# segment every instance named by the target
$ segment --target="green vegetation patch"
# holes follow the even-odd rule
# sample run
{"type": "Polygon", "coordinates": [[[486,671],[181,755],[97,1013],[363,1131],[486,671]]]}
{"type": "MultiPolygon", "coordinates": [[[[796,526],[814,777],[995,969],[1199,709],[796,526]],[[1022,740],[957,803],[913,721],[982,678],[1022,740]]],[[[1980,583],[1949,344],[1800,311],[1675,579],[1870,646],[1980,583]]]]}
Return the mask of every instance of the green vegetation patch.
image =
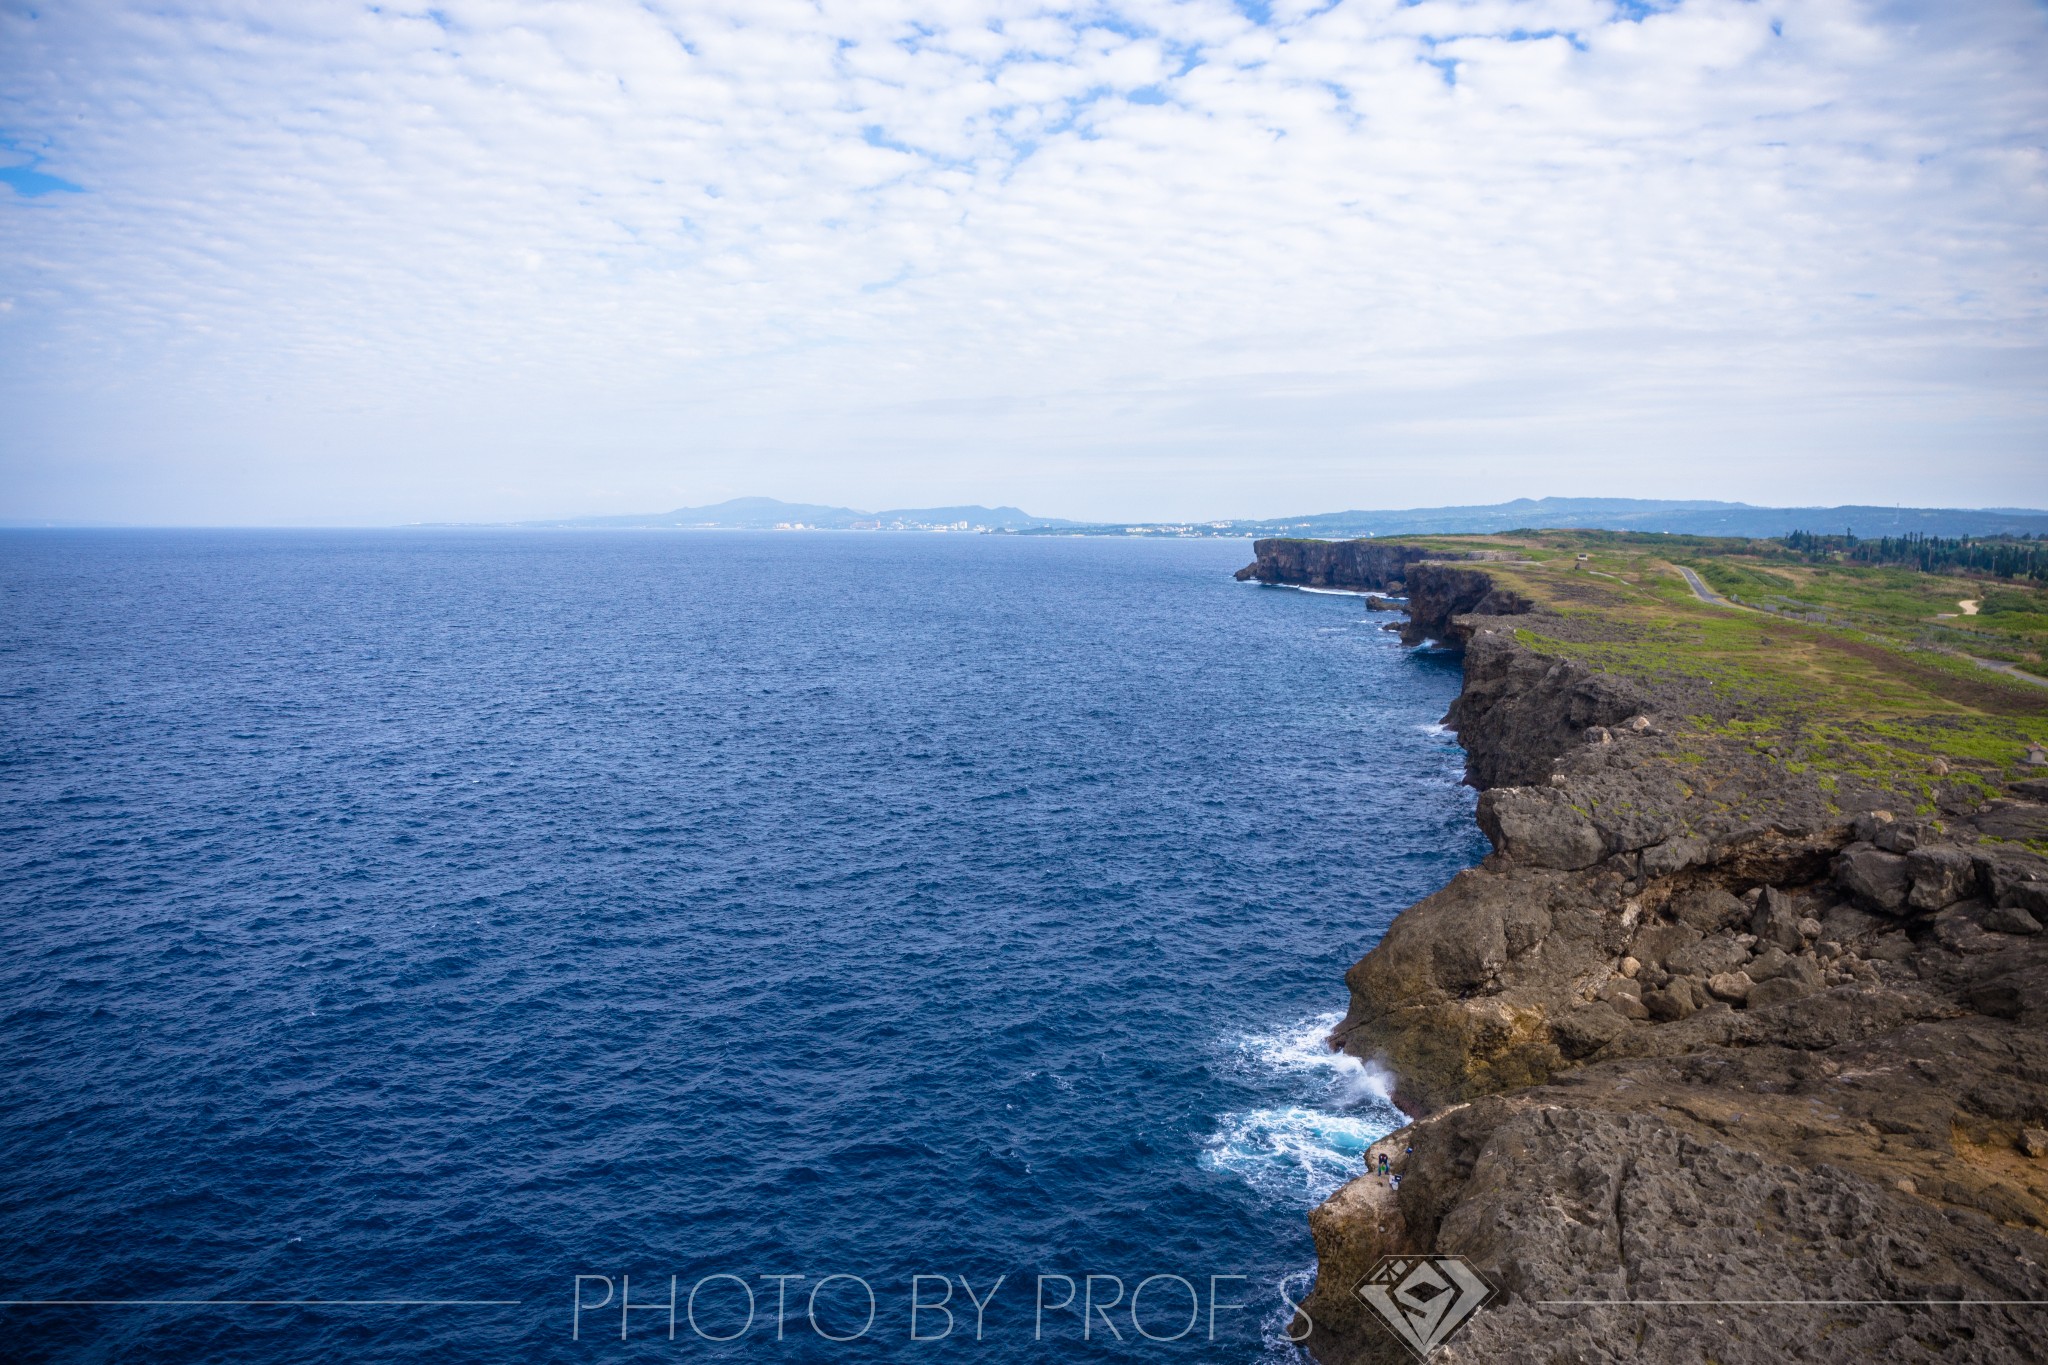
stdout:
{"type": "Polygon", "coordinates": [[[1689,697],[1687,726],[1697,733],[1749,743],[1766,759],[1828,779],[1838,777],[1899,793],[1902,805],[1931,810],[1934,791],[1976,787],[1987,796],[2031,770],[2024,761],[2030,746],[2048,744],[2048,689],[1984,668],[1987,659],[2048,675],[2048,591],[2022,580],[1994,582],[1888,564],[1810,562],[1772,542],[1594,532],[1529,532],[1502,536],[1429,538],[1433,549],[1491,551],[1488,571],[1545,608],[1554,624],[1535,618],[1515,633],[1528,648],[1689,697]],[[1676,570],[1681,563],[1738,606],[1701,602],[1676,570]]]}

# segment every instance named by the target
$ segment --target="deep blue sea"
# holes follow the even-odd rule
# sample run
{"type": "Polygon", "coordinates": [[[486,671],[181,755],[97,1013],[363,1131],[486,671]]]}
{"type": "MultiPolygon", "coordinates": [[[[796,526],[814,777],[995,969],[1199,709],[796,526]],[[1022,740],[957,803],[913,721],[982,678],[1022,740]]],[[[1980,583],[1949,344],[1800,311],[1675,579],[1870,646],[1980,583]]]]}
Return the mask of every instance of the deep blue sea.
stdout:
{"type": "Polygon", "coordinates": [[[1397,1120],[1378,1077],[1319,1046],[1346,999],[1341,974],[1401,909],[1484,851],[1442,716],[1459,683],[1455,660],[1404,649],[1355,598],[1233,583],[1248,543],[887,535],[400,532],[12,532],[0,534],[0,1050],[0,1353],[10,1359],[115,1361],[1286,1360],[1284,1279],[1298,1298],[1314,1258],[1304,1215],[1397,1120]],[[255,1300],[243,1303],[23,1307],[19,1300],[255,1300]]]}

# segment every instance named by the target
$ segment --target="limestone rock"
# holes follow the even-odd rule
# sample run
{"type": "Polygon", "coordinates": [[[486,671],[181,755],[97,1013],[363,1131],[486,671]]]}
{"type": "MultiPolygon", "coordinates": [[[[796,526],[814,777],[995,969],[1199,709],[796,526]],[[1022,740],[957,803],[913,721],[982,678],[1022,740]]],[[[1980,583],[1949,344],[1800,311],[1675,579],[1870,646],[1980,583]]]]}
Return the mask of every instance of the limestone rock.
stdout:
{"type": "Polygon", "coordinates": [[[2042,932],[2042,925],[2033,915],[2017,906],[2005,906],[1992,909],[1985,914],[1981,922],[1984,929],[1997,933],[2023,935],[2034,935],[2042,932]]]}
{"type": "Polygon", "coordinates": [[[1707,884],[1692,888],[1675,897],[1671,903],[1671,911],[1679,921],[1704,934],[1712,934],[1747,920],[1751,910],[1742,902],[1718,886],[1707,884]]]}
{"type": "Polygon", "coordinates": [[[1883,851],[1904,855],[1912,852],[1933,833],[1927,825],[1920,821],[1900,820],[1879,828],[1873,837],[1873,842],[1883,851]]]}
{"type": "Polygon", "coordinates": [[[1910,887],[1907,902],[1911,907],[1923,910],[1939,910],[1969,897],[1975,890],[1975,867],[1967,852],[1953,845],[1926,845],[1915,849],[1906,859],[1910,887]]]}
{"type": "Polygon", "coordinates": [[[1745,1365],[1901,1359],[1900,1340],[1910,1339],[1914,1358],[2023,1363],[2038,1359],[2038,1318],[2028,1310],[1958,1314],[1883,1306],[1898,1299],[2048,1298],[2048,1242],[2038,1222],[2040,1200],[1947,1155],[1957,1109],[1928,1069],[1959,1038],[1938,1030],[1904,1045],[1875,1043],[1817,1062],[1767,1047],[1719,1055],[1599,1063],[1570,1082],[1479,1100],[1414,1123],[1395,1139],[1413,1148],[1398,1201],[1370,1181],[1352,1181],[1310,1217],[1322,1273],[1304,1306],[1308,1349],[1327,1365],[1389,1365],[1413,1359],[1377,1326],[1349,1289],[1382,1255],[1427,1251],[1461,1255],[1489,1276],[1503,1293],[1431,1359],[1439,1365],[1549,1365],[1562,1361],[1745,1365]],[[1670,1299],[1779,1300],[1799,1297],[1834,1301],[1827,1307],[1718,1312],[1626,1306],[1563,1309],[1561,1303],[1670,1299]],[[1890,1155],[1865,1135],[1887,1124],[1901,1150],[1890,1155]]]}
{"type": "Polygon", "coordinates": [[[1845,943],[1877,931],[1885,925],[1886,921],[1870,914],[1852,904],[1844,902],[1828,908],[1823,919],[1826,932],[1845,943]]]}
{"type": "Polygon", "coordinates": [[[1237,579],[1315,587],[1330,587],[1357,590],[1396,591],[1406,567],[1437,553],[1442,557],[1455,557],[1388,540],[1339,542],[1275,538],[1254,542],[1255,562],[1236,573],[1237,579]]]}
{"type": "Polygon", "coordinates": [[[1767,1008],[1797,1000],[1812,994],[1822,987],[1818,975],[1810,982],[1797,972],[1776,977],[1756,985],[1747,995],[1746,1006],[1752,1010],[1767,1008]]]}
{"type": "Polygon", "coordinates": [[[1883,910],[1896,911],[1905,906],[1911,886],[1905,857],[1884,852],[1870,844],[1852,844],[1839,855],[1834,867],[1834,880],[1845,890],[1867,904],[1883,910]]]}
{"type": "MultiPolygon", "coordinates": [[[[1468,780],[1480,788],[1546,783],[1556,761],[1570,753],[1574,762],[1604,758],[1623,746],[1603,746],[1597,753],[1583,747],[1579,737],[1589,726],[1615,724],[1641,709],[1639,699],[1631,686],[1583,667],[1543,658],[1520,646],[1509,632],[1478,628],[1465,641],[1465,685],[1448,716],[1468,754],[1468,780]]],[[[1411,622],[1422,621],[1452,598],[1437,590],[1433,579],[1430,599],[1411,599],[1411,622]]]]}
{"type": "Polygon", "coordinates": [[[1609,982],[1600,992],[1599,999],[1625,1018],[1633,1020],[1647,1019],[1648,1014],[1641,1000],[1642,987],[1637,981],[1624,977],[1618,977],[1609,982]]]}
{"type": "Polygon", "coordinates": [[[1733,936],[1724,934],[1702,939],[1696,943],[1670,955],[1667,968],[1674,973],[1706,979],[1735,972],[1741,969],[1750,957],[1749,950],[1733,936]]]}
{"type": "Polygon", "coordinates": [[[1641,875],[1646,878],[1664,877],[1708,861],[1711,850],[1706,841],[1696,838],[1682,837],[1663,842],[1644,849],[1641,854],[1640,867],[1641,875]]]}
{"type": "MultiPolygon", "coordinates": [[[[1371,1180],[1349,1183],[1310,1216],[1321,1269],[1299,1324],[1315,1326],[1305,1346],[1324,1365],[1408,1359],[1349,1290],[1380,1255],[1438,1250],[1466,1256],[1504,1292],[1433,1361],[1681,1365],[1914,1358],[2004,1362],[2039,1358],[2040,1317],[2027,1309],[1962,1315],[1887,1306],[1911,1299],[2048,1299],[2048,1181],[2023,1153],[2048,1159],[2048,933],[2017,932],[2048,918],[2048,859],[1988,834],[1965,809],[1936,822],[1864,809],[1874,794],[1832,789],[1689,729],[1681,741],[1627,724],[1637,714],[1729,716],[1725,701],[1684,680],[1621,684],[1521,646],[1512,624],[1486,615],[1486,573],[1463,565],[1415,564],[1411,622],[1466,642],[1466,690],[1451,710],[1499,853],[1399,916],[1377,947],[1347,973],[1352,1005],[1335,1036],[1348,1053],[1385,1060],[1398,1077],[1396,1101],[1419,1119],[1390,1142],[1413,1143],[1399,1194],[1371,1180]],[[1666,1298],[1783,1300],[1789,1289],[1832,1306],[1686,1315],[1617,1302],[1666,1298]]],[[[1602,626],[1546,617],[1539,635],[1602,626]]]]}
{"type": "Polygon", "coordinates": [[[2048,915],[2048,881],[2022,881],[2009,884],[2004,895],[1997,898],[1999,903],[2014,905],[2036,916],[2048,915]]]}
{"type": "Polygon", "coordinates": [[[1574,870],[1591,866],[1604,855],[1604,843],[1588,815],[1575,808],[1566,793],[1549,788],[1503,787],[1483,792],[1477,810],[1477,820],[1499,854],[1516,863],[1534,867],[1574,870]]]}
{"type": "Polygon", "coordinates": [[[1751,919],[1750,929],[1760,941],[1772,944],[1788,952],[1798,952],[1805,943],[1798,927],[1801,917],[1794,899],[1787,893],[1776,888],[1766,888],[1751,919]]]}
{"type": "Polygon", "coordinates": [[[1608,1003],[1601,1000],[1572,1011],[1553,1026],[1558,1045],[1565,1057],[1583,1057],[1599,1050],[1627,1029],[1627,1019],[1608,1003]]]}
{"type": "Polygon", "coordinates": [[[2037,802],[1993,801],[1987,809],[1979,813],[1975,822],[1982,832],[1997,838],[2018,841],[2048,839],[2048,805],[2037,802]]]}
{"type": "Polygon", "coordinates": [[[1690,1017],[1698,1007],[1692,995],[1692,987],[1688,979],[1680,978],[1669,983],[1666,987],[1645,992],[1642,999],[1649,1017],[1658,1022],[1675,1022],[1690,1017]]]}
{"type": "Polygon", "coordinates": [[[1716,998],[1730,1003],[1739,1004],[1748,1000],[1754,985],[1753,980],[1744,972],[1724,972],[1708,978],[1706,985],[1707,992],[1716,998]]]}

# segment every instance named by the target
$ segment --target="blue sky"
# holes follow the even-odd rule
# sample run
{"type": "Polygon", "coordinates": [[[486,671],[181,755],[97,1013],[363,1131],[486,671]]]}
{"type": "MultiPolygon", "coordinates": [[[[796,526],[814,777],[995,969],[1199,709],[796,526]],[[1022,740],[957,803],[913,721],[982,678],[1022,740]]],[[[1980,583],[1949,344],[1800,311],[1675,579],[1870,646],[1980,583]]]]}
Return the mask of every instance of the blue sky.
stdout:
{"type": "Polygon", "coordinates": [[[0,0],[0,519],[344,525],[650,510],[753,493],[875,507],[983,501],[1073,517],[1230,516],[1569,494],[2048,506],[2048,9],[2032,0],[1943,5],[1593,0],[1204,0],[1055,5],[999,0],[397,5],[0,0]]]}

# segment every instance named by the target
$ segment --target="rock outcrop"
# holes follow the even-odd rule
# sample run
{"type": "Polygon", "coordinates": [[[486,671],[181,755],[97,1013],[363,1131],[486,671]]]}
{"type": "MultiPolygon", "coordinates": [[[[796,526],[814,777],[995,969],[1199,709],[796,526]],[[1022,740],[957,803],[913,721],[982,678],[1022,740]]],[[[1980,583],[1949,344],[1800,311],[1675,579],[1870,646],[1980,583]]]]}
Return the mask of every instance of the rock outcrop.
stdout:
{"type": "Polygon", "coordinates": [[[1347,976],[1352,1002],[1332,1045],[1390,1066],[1411,1124],[1383,1142],[1403,1180],[1354,1179],[1311,1215],[1320,1273],[1295,1330],[1324,1365],[1411,1359],[1351,1290],[1383,1255],[1436,1252],[1466,1256],[1502,1293],[1435,1357],[1442,1361],[2036,1360],[2047,1322],[2048,1236],[2048,860],[1980,827],[2043,829],[2048,792],[2025,789],[1987,807],[1913,816],[1884,793],[1772,763],[1756,747],[1684,722],[1714,703],[1672,688],[1624,681],[1539,654],[1516,637],[1531,605],[1491,585],[1483,568],[1418,559],[1402,563],[1412,612],[1407,635],[1464,647],[1467,684],[1448,718],[1465,746],[1492,855],[1404,913],[1347,976]]]}
{"type": "Polygon", "coordinates": [[[1309,587],[1333,588],[1364,592],[1405,592],[1406,567],[1431,558],[1431,551],[1402,543],[1367,540],[1328,541],[1277,539],[1261,539],[1254,543],[1255,561],[1235,575],[1238,580],[1309,587]]]}
{"type": "Polygon", "coordinates": [[[1508,623],[1458,627],[1452,618],[1425,619],[1418,636],[1430,631],[1463,645],[1465,683],[1445,721],[1457,732],[1467,752],[1469,780],[1482,789],[1546,784],[1558,759],[1604,729],[1610,732],[1651,709],[1647,700],[1632,686],[1569,661],[1547,659],[1517,645],[1508,623]]]}

